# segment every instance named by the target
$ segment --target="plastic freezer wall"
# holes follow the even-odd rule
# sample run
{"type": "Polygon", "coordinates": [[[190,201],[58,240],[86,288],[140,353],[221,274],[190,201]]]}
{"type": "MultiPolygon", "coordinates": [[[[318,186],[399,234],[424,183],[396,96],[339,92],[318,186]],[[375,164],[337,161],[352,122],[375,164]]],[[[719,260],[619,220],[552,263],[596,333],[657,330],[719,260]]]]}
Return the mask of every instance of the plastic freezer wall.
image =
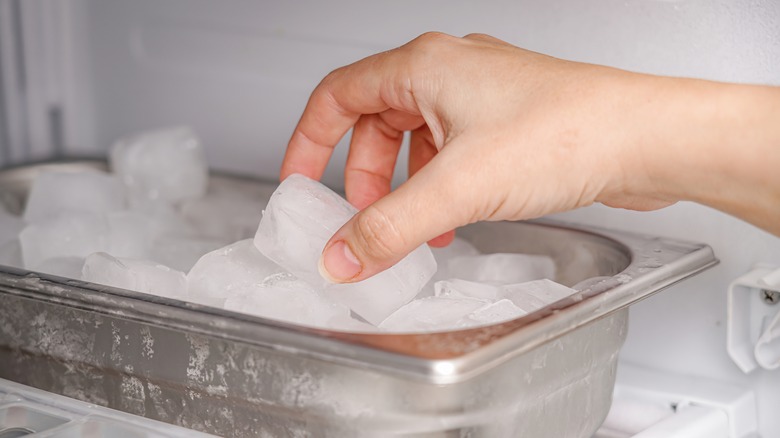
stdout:
{"type": "MultiPolygon", "coordinates": [[[[213,167],[269,177],[276,175],[285,144],[312,88],[327,71],[372,53],[402,44],[426,30],[437,30],[459,35],[481,31],[536,51],[570,59],[606,64],[638,71],[733,81],[780,84],[780,2],[769,0],[652,1],[648,0],[470,2],[462,1],[317,1],[97,0],[0,0],[0,54],[2,58],[3,103],[0,114],[0,157],[11,163],[67,153],[91,154],[105,150],[115,138],[141,129],[181,122],[191,123],[205,140],[213,167]]],[[[780,372],[743,375],[725,354],[726,286],[758,261],[780,265],[780,239],[717,212],[696,205],[680,204],[654,213],[636,213],[612,210],[598,206],[561,215],[566,220],[706,242],[712,246],[723,263],[707,272],[631,308],[631,326],[621,361],[682,374],[703,376],[753,388],[758,398],[760,432],[763,437],[780,436],[780,416],[772,414],[780,403],[780,372]]],[[[342,143],[324,179],[338,186],[347,147],[342,143]]],[[[406,163],[400,161],[398,174],[403,175],[406,163]]]]}

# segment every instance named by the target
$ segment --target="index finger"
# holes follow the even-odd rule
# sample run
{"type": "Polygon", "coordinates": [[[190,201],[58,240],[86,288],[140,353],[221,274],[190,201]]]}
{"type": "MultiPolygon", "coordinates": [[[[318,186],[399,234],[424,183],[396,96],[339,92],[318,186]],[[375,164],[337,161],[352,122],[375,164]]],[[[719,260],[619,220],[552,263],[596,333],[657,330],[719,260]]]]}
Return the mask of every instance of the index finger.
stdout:
{"type": "Polygon", "coordinates": [[[281,180],[293,173],[300,173],[315,179],[320,179],[336,145],[351,127],[353,127],[361,115],[378,113],[391,108],[383,99],[381,88],[388,74],[392,74],[388,69],[393,64],[386,62],[387,52],[366,58],[351,65],[335,70],[323,79],[313,92],[288,144],[281,171],[281,180]]]}

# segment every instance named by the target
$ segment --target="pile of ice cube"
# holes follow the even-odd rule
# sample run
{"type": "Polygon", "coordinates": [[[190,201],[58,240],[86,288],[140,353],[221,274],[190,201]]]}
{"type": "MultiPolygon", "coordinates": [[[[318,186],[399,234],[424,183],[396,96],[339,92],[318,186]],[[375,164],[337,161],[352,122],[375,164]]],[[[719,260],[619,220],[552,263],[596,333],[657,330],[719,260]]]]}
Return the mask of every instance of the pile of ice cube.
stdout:
{"type": "Polygon", "coordinates": [[[189,128],[173,128],[139,134],[116,142],[110,153],[111,171],[43,172],[34,180],[22,218],[0,211],[0,264],[188,301],[297,324],[345,331],[424,332],[453,330],[515,319],[576,292],[548,279],[555,277],[555,265],[549,257],[519,254],[482,254],[470,243],[460,238],[447,248],[431,250],[423,244],[395,266],[367,280],[351,284],[329,284],[318,273],[318,259],[329,237],[356,213],[355,207],[323,185],[299,174],[287,178],[268,199],[240,191],[210,192],[206,162],[200,141],[189,128]]]}

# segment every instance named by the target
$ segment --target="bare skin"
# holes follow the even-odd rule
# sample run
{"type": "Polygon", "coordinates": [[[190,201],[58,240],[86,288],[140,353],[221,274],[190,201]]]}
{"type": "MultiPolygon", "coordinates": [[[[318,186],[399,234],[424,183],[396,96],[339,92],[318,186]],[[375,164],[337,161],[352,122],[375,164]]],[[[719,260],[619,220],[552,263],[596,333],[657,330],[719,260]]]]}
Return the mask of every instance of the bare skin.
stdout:
{"type": "Polygon", "coordinates": [[[324,276],[334,282],[359,281],[388,268],[425,241],[438,247],[450,243],[457,227],[478,221],[521,220],[599,203],[634,210],[654,210],[685,199],[717,208],[780,236],[780,88],[730,84],[638,74],[601,66],[570,62],[530,52],[482,34],[459,38],[430,32],[393,51],[383,52],[332,72],[315,89],[289,143],[280,178],[297,172],[319,180],[337,142],[350,128],[354,129],[345,171],[346,197],[362,211],[338,231],[324,249],[320,267],[324,276]],[[389,185],[404,131],[412,131],[408,181],[391,193],[389,185]]]}

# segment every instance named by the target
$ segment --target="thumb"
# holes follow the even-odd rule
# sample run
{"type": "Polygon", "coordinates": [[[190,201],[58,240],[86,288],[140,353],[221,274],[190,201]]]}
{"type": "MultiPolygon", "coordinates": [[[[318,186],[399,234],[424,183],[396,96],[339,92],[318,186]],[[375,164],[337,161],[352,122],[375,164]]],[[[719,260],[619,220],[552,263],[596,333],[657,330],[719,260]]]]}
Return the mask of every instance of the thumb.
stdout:
{"type": "Polygon", "coordinates": [[[337,231],[325,246],[320,261],[321,274],[334,283],[357,282],[372,276],[392,266],[418,247],[428,241],[459,226],[466,224],[470,216],[467,206],[459,205],[455,194],[462,194],[455,185],[458,181],[452,181],[447,172],[439,171],[443,166],[434,159],[400,187],[359,212],[337,231]]]}

